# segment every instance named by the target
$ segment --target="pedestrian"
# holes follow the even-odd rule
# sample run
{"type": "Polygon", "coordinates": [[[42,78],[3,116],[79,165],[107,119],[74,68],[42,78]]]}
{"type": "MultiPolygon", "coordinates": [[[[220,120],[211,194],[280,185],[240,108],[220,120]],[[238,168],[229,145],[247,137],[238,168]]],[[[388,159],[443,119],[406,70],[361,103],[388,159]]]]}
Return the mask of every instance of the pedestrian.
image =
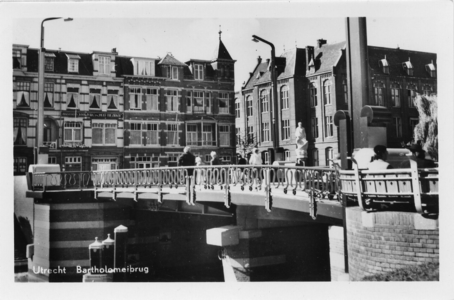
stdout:
{"type": "Polygon", "coordinates": [[[221,163],[215,151],[212,151],[210,154],[212,158],[210,162],[210,165],[221,165],[221,163]]]}
{"type": "Polygon", "coordinates": [[[204,165],[204,164],[200,156],[198,156],[195,158],[196,166],[200,166],[204,165]]]}
{"type": "Polygon", "coordinates": [[[259,153],[259,149],[255,148],[254,148],[251,156],[249,160],[249,164],[252,165],[262,165],[263,163],[261,156],[259,153]]]}
{"type": "MultiPolygon", "coordinates": [[[[408,148],[411,152],[411,157],[410,155],[409,159],[417,162],[417,168],[434,168],[436,167],[435,162],[431,160],[425,159],[425,152],[422,148],[422,146],[418,143],[410,145],[408,148]]],[[[405,161],[401,163],[400,167],[403,168],[410,168],[410,161],[405,161]]]]}
{"type": "Polygon", "coordinates": [[[388,156],[388,152],[386,146],[382,145],[378,145],[374,147],[374,151],[375,155],[371,157],[371,160],[369,164],[369,170],[375,170],[390,169],[393,167],[387,162],[386,161],[388,156]]]}
{"type": "MultiPolygon", "coordinates": [[[[195,156],[190,152],[191,148],[188,146],[187,146],[183,149],[183,153],[178,159],[178,166],[191,167],[195,166],[196,165],[195,156]]],[[[187,171],[188,172],[188,176],[192,176],[193,174],[194,169],[192,168],[188,168],[187,171]]]]}
{"type": "Polygon", "coordinates": [[[245,165],[247,164],[247,160],[240,154],[238,154],[238,165],[245,165]]]}

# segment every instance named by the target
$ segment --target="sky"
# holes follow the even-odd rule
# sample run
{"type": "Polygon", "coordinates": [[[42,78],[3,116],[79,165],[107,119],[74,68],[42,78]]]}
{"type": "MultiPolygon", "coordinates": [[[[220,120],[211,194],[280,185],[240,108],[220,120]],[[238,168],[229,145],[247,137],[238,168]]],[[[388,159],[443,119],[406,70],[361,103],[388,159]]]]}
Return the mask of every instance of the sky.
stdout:
{"type": "MultiPolygon", "coordinates": [[[[10,3],[0,2],[0,38],[0,90],[3,103],[11,103],[12,82],[11,77],[11,48],[13,43],[24,44],[34,48],[39,47],[40,24],[45,17],[71,17],[75,20],[71,22],[56,21],[46,22],[45,48],[80,52],[109,51],[115,47],[120,55],[162,58],[170,51],[178,60],[184,62],[191,58],[198,59],[211,59],[219,38],[218,32],[221,25],[223,41],[233,59],[237,60],[235,67],[235,91],[240,90],[242,84],[253,70],[260,55],[264,60],[270,56],[270,47],[265,44],[252,42],[251,35],[257,35],[275,44],[277,55],[294,47],[315,46],[317,39],[323,38],[332,43],[345,41],[345,17],[363,16],[367,18],[368,45],[437,53],[439,74],[438,85],[440,104],[439,133],[442,138],[440,156],[443,161],[440,165],[441,199],[451,200],[452,195],[446,195],[451,185],[454,141],[453,74],[453,2],[449,0],[387,1],[324,1],[314,2],[299,1],[199,2],[125,2],[95,3],[88,1],[73,3],[10,3]]],[[[281,299],[283,292],[288,298],[335,299],[364,299],[364,295],[371,299],[454,299],[452,285],[454,273],[448,266],[454,264],[454,256],[442,255],[441,282],[435,286],[388,283],[384,286],[377,283],[373,288],[369,285],[309,284],[285,285],[285,289],[274,288],[274,284],[247,286],[215,285],[210,288],[187,284],[184,288],[141,286],[142,290],[161,298],[163,290],[176,292],[175,299],[198,299],[215,295],[217,299],[271,299],[281,299]]],[[[21,291],[17,293],[17,285],[9,284],[9,288],[1,291],[5,299],[44,295],[49,299],[59,294],[76,297],[76,292],[84,290],[86,297],[103,296],[107,290],[80,288],[68,290],[65,285],[46,286],[20,285],[21,291]]],[[[6,247],[0,258],[6,258],[6,272],[0,272],[0,283],[10,283],[12,279],[12,247],[6,247]]],[[[9,220],[13,209],[13,188],[2,193],[4,203],[0,219],[9,220]]],[[[0,116],[0,126],[12,135],[12,108],[5,105],[0,116]]],[[[108,288],[116,295],[129,298],[138,292],[135,286],[116,285],[108,288]]],[[[3,166],[11,165],[14,147],[0,147],[3,166]]],[[[441,238],[440,247],[446,253],[454,253],[452,238],[441,238]]],[[[12,187],[14,183],[10,169],[4,167],[3,185],[12,187]]],[[[454,213],[454,201],[441,201],[442,208],[454,213]]],[[[7,229],[3,230],[11,235],[6,244],[12,244],[12,222],[4,222],[7,229]]],[[[446,219],[442,219],[444,237],[452,236],[452,232],[445,233],[453,226],[446,226],[446,219]]]]}

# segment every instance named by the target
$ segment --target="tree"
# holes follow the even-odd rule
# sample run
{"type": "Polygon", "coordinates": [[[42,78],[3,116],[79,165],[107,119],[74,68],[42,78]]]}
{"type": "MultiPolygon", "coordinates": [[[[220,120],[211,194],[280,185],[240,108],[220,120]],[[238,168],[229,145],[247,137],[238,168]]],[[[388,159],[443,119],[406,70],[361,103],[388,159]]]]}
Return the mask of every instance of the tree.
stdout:
{"type": "Polygon", "coordinates": [[[243,136],[240,132],[236,137],[236,152],[242,154],[245,159],[248,153],[252,153],[252,149],[258,147],[258,140],[257,135],[244,133],[243,136]]]}
{"type": "Polygon", "coordinates": [[[432,96],[425,95],[417,94],[413,100],[414,104],[418,111],[419,115],[419,123],[415,126],[413,136],[415,142],[420,142],[422,147],[427,151],[432,158],[438,161],[438,114],[437,95],[430,95],[432,96]]]}

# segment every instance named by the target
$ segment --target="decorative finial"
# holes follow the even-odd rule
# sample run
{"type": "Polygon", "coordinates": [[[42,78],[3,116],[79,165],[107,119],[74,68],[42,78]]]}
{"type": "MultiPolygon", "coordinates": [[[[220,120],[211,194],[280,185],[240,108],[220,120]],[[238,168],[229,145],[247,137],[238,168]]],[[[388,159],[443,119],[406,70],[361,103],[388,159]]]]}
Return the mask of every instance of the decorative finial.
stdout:
{"type": "Polygon", "coordinates": [[[285,52],[285,43],[283,46],[283,52],[285,52]]]}
{"type": "Polygon", "coordinates": [[[295,39],[295,48],[297,48],[297,41],[295,39]]]}
{"type": "Polygon", "coordinates": [[[221,29],[221,25],[219,25],[219,40],[221,40],[221,36],[222,32],[221,29]]]}

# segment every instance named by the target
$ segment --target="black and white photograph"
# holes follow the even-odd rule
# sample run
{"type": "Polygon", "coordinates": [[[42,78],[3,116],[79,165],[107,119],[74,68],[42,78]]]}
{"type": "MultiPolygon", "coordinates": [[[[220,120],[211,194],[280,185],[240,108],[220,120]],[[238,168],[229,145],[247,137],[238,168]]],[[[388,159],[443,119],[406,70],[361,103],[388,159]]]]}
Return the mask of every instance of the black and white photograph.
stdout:
{"type": "Polygon", "coordinates": [[[450,196],[453,161],[453,1],[365,1],[345,2],[277,1],[91,2],[0,2],[1,65],[0,84],[5,104],[0,120],[8,141],[2,149],[2,177],[5,185],[1,282],[7,299],[105,297],[122,299],[137,295],[155,299],[275,299],[454,299],[453,252],[453,202],[450,196]]]}

